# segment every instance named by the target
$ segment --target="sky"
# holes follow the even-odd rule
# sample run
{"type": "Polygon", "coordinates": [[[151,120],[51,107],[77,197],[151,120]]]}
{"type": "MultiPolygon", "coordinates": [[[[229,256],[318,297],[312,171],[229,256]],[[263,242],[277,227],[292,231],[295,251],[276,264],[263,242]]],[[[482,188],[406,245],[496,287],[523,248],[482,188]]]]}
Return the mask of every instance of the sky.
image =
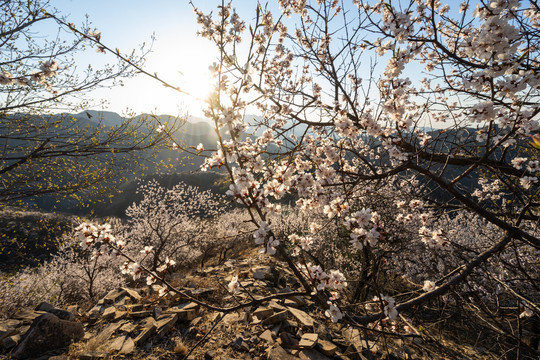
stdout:
{"type": "MultiPolygon", "coordinates": [[[[122,115],[146,113],[174,115],[186,114],[203,118],[204,100],[211,90],[213,82],[209,66],[217,60],[218,50],[209,40],[197,36],[198,26],[192,5],[186,0],[98,0],[89,1],[77,0],[50,0],[50,4],[70,22],[81,24],[87,15],[93,27],[101,32],[101,41],[112,49],[119,48],[123,54],[140,49],[140,44],[153,42],[151,37],[155,36],[151,51],[146,57],[145,70],[151,73],[156,73],[162,78],[173,85],[178,86],[189,94],[181,94],[144,75],[124,80],[124,86],[99,89],[88,94],[87,99],[91,99],[95,105],[91,109],[114,111],[122,115]],[[100,101],[106,101],[105,105],[101,105],[100,101]]],[[[77,55],[76,60],[82,70],[91,64],[95,69],[108,63],[116,63],[114,56],[97,53],[93,48],[77,55]]],[[[255,0],[234,0],[233,6],[248,24],[254,16],[255,0]]],[[[215,15],[220,0],[192,0],[195,5],[206,13],[213,10],[215,15]]],[[[270,7],[273,11],[278,9],[275,1],[270,1],[270,7]]],[[[385,58],[380,58],[382,64],[385,58]]]]}
{"type": "MultiPolygon", "coordinates": [[[[101,41],[111,48],[119,48],[122,53],[127,53],[134,49],[138,50],[143,43],[149,44],[155,35],[152,50],[146,58],[145,70],[151,73],[156,73],[165,80],[179,87],[190,95],[182,95],[175,91],[164,87],[154,80],[142,75],[124,81],[124,86],[97,90],[88,94],[87,98],[93,99],[94,104],[99,104],[102,99],[107,102],[107,106],[96,105],[93,109],[114,111],[121,114],[126,113],[128,109],[136,113],[148,113],[178,115],[187,112],[192,115],[202,117],[203,100],[209,92],[212,82],[209,67],[217,58],[217,51],[209,41],[196,35],[198,28],[192,7],[187,0],[156,0],[152,1],[130,0],[96,0],[92,1],[72,0],[51,0],[51,4],[72,23],[81,24],[87,15],[93,27],[102,32],[101,41]]],[[[98,68],[106,62],[115,63],[114,58],[98,53],[92,48],[76,56],[81,69],[92,63],[93,68],[98,68]]],[[[195,5],[206,10],[214,9],[216,1],[194,0],[195,5]]],[[[237,2],[253,4],[252,0],[244,0],[237,2]]]]}

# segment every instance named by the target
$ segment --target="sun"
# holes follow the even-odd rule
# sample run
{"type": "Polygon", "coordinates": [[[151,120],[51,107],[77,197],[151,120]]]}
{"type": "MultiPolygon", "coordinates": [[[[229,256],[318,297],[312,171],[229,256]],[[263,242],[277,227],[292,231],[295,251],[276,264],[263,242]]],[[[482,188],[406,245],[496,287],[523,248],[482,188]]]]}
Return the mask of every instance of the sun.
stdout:
{"type": "Polygon", "coordinates": [[[154,103],[159,104],[158,109],[164,109],[175,110],[170,107],[179,107],[186,112],[192,115],[202,117],[206,99],[212,91],[215,81],[209,68],[216,60],[216,49],[208,42],[200,38],[189,38],[179,46],[171,42],[165,44],[153,54],[152,67],[160,70],[157,74],[171,80],[171,85],[179,87],[182,92],[176,92],[171,89],[163,88],[170,91],[166,94],[162,91],[157,91],[152,95],[154,103]]]}
{"type": "Polygon", "coordinates": [[[206,100],[211,93],[214,86],[215,81],[212,77],[207,67],[205,72],[202,68],[199,72],[192,71],[181,78],[180,89],[186,93],[181,95],[182,100],[187,109],[186,110],[191,114],[197,116],[202,116],[203,111],[206,107],[206,100]]]}

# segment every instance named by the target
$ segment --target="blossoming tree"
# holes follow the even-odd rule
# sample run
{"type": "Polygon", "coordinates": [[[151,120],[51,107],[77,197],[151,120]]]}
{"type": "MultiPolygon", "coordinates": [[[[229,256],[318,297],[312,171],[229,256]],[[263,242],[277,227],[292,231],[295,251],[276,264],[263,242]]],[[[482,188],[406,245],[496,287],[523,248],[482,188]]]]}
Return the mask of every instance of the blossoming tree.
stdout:
{"type": "MultiPolygon", "coordinates": [[[[437,218],[446,212],[464,208],[501,230],[501,238],[461,266],[461,270],[433,293],[442,294],[451,284],[461,281],[477,266],[515,241],[537,249],[540,243],[536,230],[538,185],[538,155],[529,144],[530,137],[539,130],[537,41],[538,9],[534,2],[522,8],[517,2],[493,1],[475,6],[464,3],[457,10],[433,1],[415,1],[397,6],[387,2],[342,4],[338,2],[280,2],[281,12],[278,17],[259,6],[255,24],[249,26],[249,50],[244,53],[237,49],[246,27],[229,5],[223,5],[216,20],[196,9],[202,35],[214,41],[221,51],[221,57],[215,68],[218,84],[207,112],[222,135],[217,150],[206,159],[205,167],[225,166],[232,180],[230,194],[252,211],[253,221],[259,225],[255,242],[264,243],[269,254],[286,249],[273,235],[266,215],[280,207],[275,201],[292,192],[298,196],[297,205],[309,209],[321,208],[331,218],[340,217],[349,233],[352,249],[375,248],[385,237],[379,214],[359,206],[375,189],[392,184],[411,183],[410,194],[418,198],[407,202],[397,199],[394,205],[399,220],[417,227],[419,238],[429,252],[432,248],[450,246],[447,234],[437,227],[437,218]],[[248,106],[256,106],[264,115],[264,121],[256,126],[267,128],[259,138],[242,141],[240,135],[248,126],[242,122],[242,114],[248,106]],[[371,59],[387,64],[380,74],[368,64],[371,59]],[[280,149],[275,156],[268,154],[269,143],[280,149]],[[294,17],[295,29],[287,28],[287,17],[294,17]],[[445,129],[437,130],[430,128],[435,122],[445,129]],[[424,77],[411,80],[409,73],[424,77]],[[479,184],[469,187],[471,178],[479,184]]],[[[431,295],[427,294],[399,306],[404,309],[431,295]]]]}
{"type": "MultiPolygon", "coordinates": [[[[539,154],[530,141],[538,141],[540,82],[539,42],[540,10],[536,2],[498,1],[465,2],[454,8],[439,1],[279,1],[279,13],[257,4],[254,22],[246,25],[230,4],[222,3],[216,16],[195,8],[201,35],[215,43],[221,54],[213,68],[217,82],[205,114],[213,121],[219,137],[216,149],[197,149],[206,159],[202,169],[224,168],[232,181],[227,194],[247,209],[254,227],[254,240],[266,254],[281,256],[298,278],[304,294],[310,294],[333,322],[345,321],[353,325],[371,324],[377,328],[401,319],[411,332],[411,323],[401,314],[439,297],[450,302],[449,293],[480,312],[493,313],[501,301],[519,303],[512,321],[506,325],[496,320],[484,320],[503,334],[511,334],[519,319],[539,313],[537,258],[539,254],[539,154]],[[316,243],[337,241],[343,233],[347,239],[341,250],[376,275],[392,273],[411,285],[413,290],[401,293],[383,286],[376,276],[346,278],[343,271],[315,261],[312,251],[316,243]],[[296,210],[324,214],[298,232],[276,235],[272,215],[281,211],[281,201],[286,194],[294,196],[296,210]],[[262,115],[262,121],[246,123],[243,115],[255,107],[262,115]],[[336,226],[335,239],[320,236],[329,226],[336,226]],[[360,290],[352,302],[349,290],[354,282],[360,290]]],[[[228,287],[233,292],[241,290],[236,276],[228,287]]],[[[509,335],[521,347],[521,338],[509,335]]],[[[242,306],[261,301],[256,299],[242,306]]]]}

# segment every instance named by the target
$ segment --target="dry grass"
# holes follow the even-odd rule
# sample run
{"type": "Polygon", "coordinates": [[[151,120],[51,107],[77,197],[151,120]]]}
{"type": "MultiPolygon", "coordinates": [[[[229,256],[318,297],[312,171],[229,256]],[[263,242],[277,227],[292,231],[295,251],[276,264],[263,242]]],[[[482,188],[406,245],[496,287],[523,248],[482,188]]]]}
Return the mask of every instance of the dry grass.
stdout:
{"type": "Polygon", "coordinates": [[[189,348],[183,343],[181,339],[177,339],[175,342],[175,346],[173,351],[178,355],[182,356],[186,356],[188,354],[189,348]]]}

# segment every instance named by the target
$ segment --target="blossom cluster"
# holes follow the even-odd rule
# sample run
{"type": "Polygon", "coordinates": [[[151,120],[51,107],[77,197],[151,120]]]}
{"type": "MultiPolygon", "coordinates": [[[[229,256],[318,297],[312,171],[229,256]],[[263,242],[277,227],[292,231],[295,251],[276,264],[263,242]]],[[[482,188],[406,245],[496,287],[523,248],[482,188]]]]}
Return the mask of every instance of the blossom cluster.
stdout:
{"type": "MultiPolygon", "coordinates": [[[[80,241],[80,245],[84,250],[92,249],[94,258],[107,254],[117,255],[115,256],[124,255],[122,251],[126,242],[117,239],[111,234],[112,230],[110,224],[96,225],[86,222],[82,222],[76,229],[80,241]]],[[[146,284],[150,286],[158,280],[158,276],[164,276],[166,272],[177,263],[167,257],[161,266],[156,269],[157,273],[153,273],[142,266],[137,262],[129,259],[119,266],[122,274],[130,276],[133,280],[137,280],[145,273],[147,274],[146,279],[146,284]]],[[[166,286],[156,285],[160,296],[166,295],[169,290],[166,286]]],[[[150,245],[139,251],[146,256],[154,250],[150,245]]]]}
{"type": "Polygon", "coordinates": [[[52,59],[41,63],[39,71],[36,70],[29,75],[14,76],[9,72],[4,70],[0,72],[0,85],[9,86],[15,85],[24,87],[31,86],[34,84],[45,85],[46,89],[51,89],[51,85],[46,81],[58,75],[59,65],[56,60],[52,59]]]}

